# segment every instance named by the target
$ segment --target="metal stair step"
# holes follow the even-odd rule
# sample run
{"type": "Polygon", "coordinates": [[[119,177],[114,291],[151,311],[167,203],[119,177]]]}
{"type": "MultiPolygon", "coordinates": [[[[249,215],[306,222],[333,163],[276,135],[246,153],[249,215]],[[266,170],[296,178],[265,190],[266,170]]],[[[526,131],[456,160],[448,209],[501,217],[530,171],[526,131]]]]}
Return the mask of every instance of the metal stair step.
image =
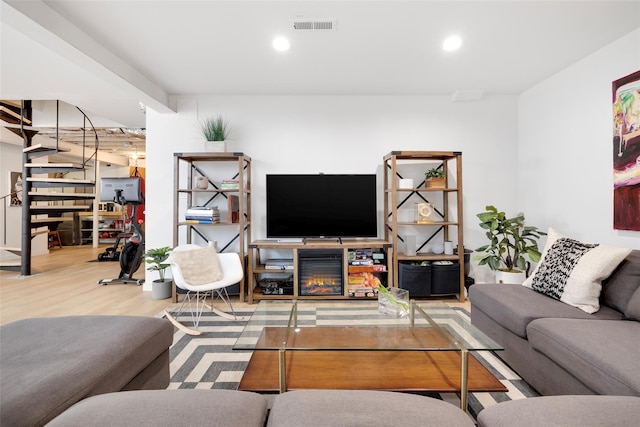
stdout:
{"type": "Polygon", "coordinates": [[[30,192],[28,193],[32,201],[42,201],[75,200],[81,200],[94,199],[96,194],[92,193],[65,193],[43,192],[30,192]]]}
{"type": "Polygon", "coordinates": [[[18,113],[14,111],[6,105],[0,105],[0,119],[8,123],[13,124],[20,124],[22,120],[24,124],[30,125],[31,121],[25,117],[23,117],[18,113]]]}
{"type": "Polygon", "coordinates": [[[31,205],[30,210],[32,215],[49,214],[71,212],[82,212],[89,211],[92,209],[91,205],[31,205]]]}
{"type": "Polygon", "coordinates": [[[30,158],[35,158],[50,155],[56,154],[62,152],[67,152],[71,150],[57,148],[54,146],[45,146],[42,144],[34,144],[34,145],[27,147],[23,149],[23,153],[28,154],[30,158]]]}
{"type": "Polygon", "coordinates": [[[85,179],[54,178],[40,178],[28,177],[27,181],[31,182],[33,188],[49,188],[72,187],[95,187],[95,182],[91,180],[85,179]]]}
{"type": "Polygon", "coordinates": [[[43,173],[66,172],[80,171],[84,170],[81,164],[71,163],[26,163],[24,166],[30,170],[33,174],[43,173]]]}

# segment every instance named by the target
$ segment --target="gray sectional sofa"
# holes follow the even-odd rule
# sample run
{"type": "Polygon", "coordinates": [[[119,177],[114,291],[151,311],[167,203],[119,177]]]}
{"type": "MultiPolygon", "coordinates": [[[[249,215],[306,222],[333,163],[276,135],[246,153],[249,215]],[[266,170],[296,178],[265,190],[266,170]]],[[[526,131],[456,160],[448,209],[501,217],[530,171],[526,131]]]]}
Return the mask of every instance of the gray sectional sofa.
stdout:
{"type": "Polygon", "coordinates": [[[583,395],[588,394],[640,396],[640,250],[633,250],[603,284],[599,309],[593,315],[520,285],[476,284],[470,287],[471,315],[472,323],[502,345],[506,350],[497,354],[542,395],[583,395]]]}
{"type": "Polygon", "coordinates": [[[42,426],[76,403],[91,396],[124,390],[144,390],[165,389],[169,384],[169,348],[173,341],[174,327],[167,319],[132,316],[70,316],[66,317],[34,318],[21,320],[0,326],[0,425],[13,427],[24,426],[42,426]]]}

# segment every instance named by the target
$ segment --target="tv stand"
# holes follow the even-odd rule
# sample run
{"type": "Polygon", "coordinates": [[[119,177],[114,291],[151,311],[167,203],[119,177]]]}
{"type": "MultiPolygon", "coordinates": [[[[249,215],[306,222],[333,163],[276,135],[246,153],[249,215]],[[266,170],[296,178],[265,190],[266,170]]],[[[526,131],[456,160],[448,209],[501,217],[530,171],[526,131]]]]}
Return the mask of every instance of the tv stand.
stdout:
{"type": "Polygon", "coordinates": [[[334,240],[338,243],[342,245],[342,239],[341,237],[333,238],[327,238],[322,237],[318,238],[303,238],[302,240],[303,244],[306,244],[312,242],[330,242],[334,240]]]}
{"type": "Polygon", "coordinates": [[[333,238],[329,239],[304,239],[298,242],[269,240],[258,240],[249,243],[248,248],[247,279],[247,290],[248,302],[252,304],[255,300],[270,299],[369,299],[377,297],[377,289],[364,287],[356,282],[363,281],[370,284],[368,278],[375,276],[383,285],[388,286],[393,276],[393,252],[391,243],[385,240],[375,239],[350,239],[333,238]],[[299,283],[300,271],[300,253],[306,258],[316,250],[320,255],[328,251],[341,252],[342,258],[342,273],[343,280],[341,293],[329,295],[301,295],[299,283]],[[293,290],[285,294],[265,294],[260,286],[261,279],[268,279],[272,282],[279,279],[283,281],[288,280],[293,282],[293,290]],[[266,267],[264,260],[283,257],[293,259],[293,270],[281,271],[266,267]],[[353,259],[355,254],[371,254],[372,265],[360,265],[353,259]],[[292,256],[282,254],[288,251],[292,256]]]}

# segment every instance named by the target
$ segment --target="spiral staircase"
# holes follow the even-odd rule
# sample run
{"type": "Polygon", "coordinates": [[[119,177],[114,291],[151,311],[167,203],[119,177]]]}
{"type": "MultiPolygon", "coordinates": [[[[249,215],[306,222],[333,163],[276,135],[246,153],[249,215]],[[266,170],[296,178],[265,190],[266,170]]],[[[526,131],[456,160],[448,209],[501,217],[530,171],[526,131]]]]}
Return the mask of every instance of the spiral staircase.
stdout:
{"type": "MultiPolygon", "coordinates": [[[[50,143],[32,143],[34,136],[38,134],[38,128],[32,125],[32,110],[31,101],[14,101],[0,100],[0,121],[3,126],[23,139],[22,186],[21,248],[0,247],[0,268],[20,268],[20,275],[25,276],[31,275],[31,267],[32,239],[37,235],[46,233],[50,236],[64,220],[63,213],[89,211],[95,201],[95,171],[93,177],[87,178],[87,166],[96,159],[98,147],[98,136],[89,118],[78,108],[88,126],[83,126],[82,131],[92,143],[83,144],[82,157],[79,162],[50,162],[49,157],[65,152],[60,146],[60,140],[57,136],[59,127],[58,117],[59,103],[56,104],[56,139],[50,143]]],[[[6,237],[6,213],[4,216],[6,237]]],[[[5,207],[7,202],[3,200],[5,207]]]]}

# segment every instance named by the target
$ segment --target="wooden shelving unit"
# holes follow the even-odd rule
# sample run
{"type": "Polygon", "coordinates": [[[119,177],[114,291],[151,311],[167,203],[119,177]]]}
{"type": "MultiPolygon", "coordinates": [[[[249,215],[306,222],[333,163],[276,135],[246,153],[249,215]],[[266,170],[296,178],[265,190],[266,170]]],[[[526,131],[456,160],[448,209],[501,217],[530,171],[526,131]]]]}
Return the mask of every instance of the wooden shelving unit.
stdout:
{"type": "Polygon", "coordinates": [[[274,240],[259,240],[249,243],[247,276],[248,280],[248,302],[253,304],[254,300],[269,299],[347,299],[369,298],[371,297],[349,297],[348,273],[370,272],[378,277],[384,285],[388,283],[388,278],[393,275],[393,266],[390,261],[393,255],[392,245],[387,241],[378,239],[346,240],[340,241],[328,239],[310,239],[303,242],[282,242],[274,240]],[[343,292],[339,295],[299,295],[299,257],[300,251],[315,251],[329,250],[342,251],[343,292]],[[258,284],[260,279],[268,275],[293,275],[293,293],[285,295],[264,295],[258,284]],[[383,261],[378,264],[384,266],[384,271],[376,271],[379,267],[358,266],[350,265],[348,255],[350,251],[364,250],[370,249],[374,252],[383,256],[383,261]],[[268,250],[290,253],[293,261],[292,269],[282,270],[268,269],[265,264],[266,257],[260,253],[268,250]]]}
{"type": "MultiPolygon", "coordinates": [[[[98,214],[98,242],[101,244],[107,244],[114,243],[119,233],[125,232],[126,223],[123,211],[100,211],[98,214]],[[118,221],[122,222],[117,226],[113,226],[114,222],[118,221]],[[108,237],[101,237],[104,233],[108,233],[108,237]]],[[[93,239],[93,212],[82,212],[78,213],[80,224],[81,244],[92,243],[93,239]]]]}
{"type": "Polygon", "coordinates": [[[450,261],[459,263],[459,289],[449,294],[458,294],[460,302],[465,300],[463,214],[462,177],[462,153],[441,151],[394,151],[384,156],[384,201],[385,239],[391,242],[395,249],[392,263],[394,267],[393,285],[397,287],[399,282],[399,264],[403,262],[432,261],[450,261]],[[424,171],[436,167],[441,167],[445,174],[445,188],[431,188],[426,186],[425,181],[415,183],[412,188],[400,188],[399,183],[403,176],[403,169],[417,166],[423,167],[424,171]],[[436,206],[433,222],[418,222],[414,216],[399,219],[399,209],[405,206],[405,212],[412,210],[407,206],[416,203],[432,203],[436,206]],[[428,245],[440,240],[440,234],[445,241],[452,241],[459,249],[457,254],[449,255],[423,251],[428,245]],[[416,255],[408,255],[402,250],[407,234],[416,234],[416,255]]]}
{"type": "MultiPolygon", "coordinates": [[[[174,247],[180,244],[192,243],[196,236],[205,242],[216,241],[219,252],[233,251],[238,253],[242,261],[245,262],[247,253],[247,244],[251,238],[251,186],[251,158],[240,152],[203,152],[201,153],[174,153],[174,205],[173,220],[174,224],[173,243],[174,247]],[[217,207],[221,214],[219,223],[206,224],[202,223],[191,223],[185,220],[186,209],[193,206],[217,207]],[[237,212],[233,219],[229,212],[229,201],[234,195],[237,199],[237,212]],[[222,180],[237,180],[237,188],[223,188],[222,180]],[[205,179],[208,184],[206,189],[197,188],[196,183],[197,178],[205,179]]],[[[240,300],[244,301],[246,274],[245,281],[241,282],[239,290],[240,300]]],[[[174,286],[173,298],[175,302],[177,298],[174,286]]]]}

